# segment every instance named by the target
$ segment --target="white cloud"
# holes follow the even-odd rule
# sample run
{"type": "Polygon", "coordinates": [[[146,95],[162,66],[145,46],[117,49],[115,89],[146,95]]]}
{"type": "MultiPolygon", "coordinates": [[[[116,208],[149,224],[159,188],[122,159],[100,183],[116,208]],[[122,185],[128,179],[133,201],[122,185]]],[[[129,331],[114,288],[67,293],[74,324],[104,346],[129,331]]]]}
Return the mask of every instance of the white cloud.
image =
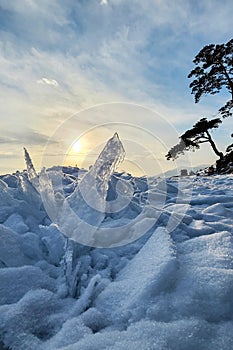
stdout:
{"type": "Polygon", "coordinates": [[[108,0],[101,0],[100,4],[103,5],[108,5],[108,0]]]}
{"type": "Polygon", "coordinates": [[[207,116],[213,113],[221,102],[217,96],[208,98],[195,107],[189,91],[187,75],[192,66],[192,58],[206,43],[218,41],[224,42],[231,31],[233,5],[231,0],[226,0],[224,4],[216,0],[207,0],[201,3],[190,0],[178,0],[174,2],[167,0],[116,0],[80,1],[68,0],[63,2],[42,0],[39,4],[37,0],[15,0],[13,4],[6,0],[1,0],[1,8],[11,15],[0,35],[2,40],[0,47],[0,61],[1,65],[0,80],[0,95],[4,101],[1,105],[1,113],[4,117],[1,125],[3,129],[20,129],[20,124],[25,124],[41,133],[53,132],[58,123],[79,110],[99,103],[120,100],[129,101],[150,106],[164,116],[172,123],[179,126],[180,131],[189,126],[200,116],[207,116]],[[42,88],[41,84],[49,86],[55,88],[42,88]]]}
{"type": "Polygon", "coordinates": [[[49,79],[44,77],[41,79],[37,80],[38,85],[39,84],[42,84],[49,85],[57,87],[59,85],[57,81],[54,79],[49,79]]]}

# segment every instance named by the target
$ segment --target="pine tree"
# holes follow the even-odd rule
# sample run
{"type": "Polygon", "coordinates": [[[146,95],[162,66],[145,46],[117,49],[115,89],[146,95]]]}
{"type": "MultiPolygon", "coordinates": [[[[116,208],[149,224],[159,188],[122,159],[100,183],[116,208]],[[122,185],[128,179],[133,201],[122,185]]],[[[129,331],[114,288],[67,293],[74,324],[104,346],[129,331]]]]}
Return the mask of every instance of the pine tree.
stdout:
{"type": "Polygon", "coordinates": [[[215,143],[212,138],[210,132],[211,129],[217,128],[222,121],[218,118],[214,119],[208,121],[206,118],[202,118],[194,125],[192,129],[188,130],[180,136],[180,142],[176,145],[172,147],[169,151],[166,156],[167,160],[174,160],[178,158],[182,154],[184,154],[184,151],[195,150],[200,148],[200,144],[208,142],[219,159],[223,159],[223,153],[218,150],[215,143]]]}
{"type": "Polygon", "coordinates": [[[233,100],[233,39],[232,39],[225,44],[213,44],[207,45],[194,57],[193,63],[197,66],[189,73],[188,78],[194,77],[194,80],[190,84],[191,92],[195,97],[196,104],[204,94],[215,94],[219,92],[224,87],[228,90],[231,95],[231,100],[233,100]]]}

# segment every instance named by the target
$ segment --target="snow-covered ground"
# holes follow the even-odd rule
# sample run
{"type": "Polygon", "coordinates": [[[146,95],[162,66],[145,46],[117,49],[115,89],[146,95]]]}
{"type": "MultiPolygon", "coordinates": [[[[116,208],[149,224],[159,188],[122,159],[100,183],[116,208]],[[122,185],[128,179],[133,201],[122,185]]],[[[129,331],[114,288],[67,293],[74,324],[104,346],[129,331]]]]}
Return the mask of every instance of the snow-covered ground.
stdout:
{"type": "MultiPolygon", "coordinates": [[[[121,213],[107,214],[100,225],[111,229],[116,226],[123,236],[127,233],[125,227],[142,213],[150,198],[151,211],[145,213],[149,215],[150,225],[143,228],[143,220],[135,223],[137,233],[141,230],[142,236],[135,240],[131,239],[134,231],[130,232],[129,243],[110,248],[89,247],[68,239],[48,217],[39,194],[25,173],[1,176],[0,189],[0,349],[27,350],[98,350],[102,349],[121,350],[131,349],[150,350],[227,350],[233,349],[233,244],[232,240],[233,226],[233,176],[193,177],[162,179],[150,179],[149,189],[145,178],[133,178],[124,174],[115,174],[111,179],[112,193],[117,179],[122,178],[131,190],[131,200],[121,213]],[[162,195],[165,184],[167,196],[162,195]]],[[[63,168],[62,182],[65,196],[70,199],[77,189],[78,172],[76,168],[63,168]]]]}

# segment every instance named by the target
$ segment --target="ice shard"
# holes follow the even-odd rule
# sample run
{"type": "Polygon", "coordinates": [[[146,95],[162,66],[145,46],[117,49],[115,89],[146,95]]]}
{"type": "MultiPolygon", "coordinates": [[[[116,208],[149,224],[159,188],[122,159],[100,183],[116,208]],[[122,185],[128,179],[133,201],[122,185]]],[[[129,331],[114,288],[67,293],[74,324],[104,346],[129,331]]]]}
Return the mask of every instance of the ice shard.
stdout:
{"type": "Polygon", "coordinates": [[[95,233],[101,224],[105,217],[106,201],[109,181],[112,175],[119,165],[124,159],[126,153],[117,133],[116,132],[108,141],[94,164],[87,173],[83,176],[74,192],[69,197],[65,198],[59,192],[59,199],[56,194],[51,194],[51,186],[48,187],[48,179],[44,181],[44,175],[40,181],[40,190],[45,206],[50,217],[63,233],[70,238],[83,244],[90,245],[95,245],[95,233]]]}
{"type": "Polygon", "coordinates": [[[105,213],[105,209],[108,186],[110,178],[119,165],[123,160],[125,155],[125,151],[117,133],[115,133],[113,137],[109,139],[93,166],[90,169],[84,176],[80,182],[78,187],[69,199],[72,203],[80,217],[88,220],[86,221],[95,226],[100,219],[100,212],[103,216],[105,213]],[[99,211],[99,215],[94,215],[93,214],[97,214],[99,211]]]}
{"type": "Polygon", "coordinates": [[[39,184],[38,183],[38,176],[35,169],[30,156],[26,148],[24,146],[24,154],[27,170],[28,178],[31,183],[37,188],[39,184]]]}
{"type": "Polygon", "coordinates": [[[99,194],[106,199],[108,184],[111,176],[117,168],[120,163],[124,160],[125,155],[125,151],[117,133],[115,133],[112,138],[110,138],[91,169],[89,172],[94,179],[96,184],[96,188],[99,194]]]}
{"type": "MultiPolygon", "coordinates": [[[[68,199],[69,204],[79,219],[83,222],[83,226],[89,225],[89,233],[92,232],[92,236],[105,217],[106,201],[109,179],[110,181],[111,176],[125,157],[125,151],[117,133],[115,133],[112,138],[109,139],[93,166],[90,169],[84,176],[80,182],[79,185],[74,192],[68,199]]],[[[75,234],[85,236],[86,232],[77,232],[80,230],[75,230],[75,234]]]]}

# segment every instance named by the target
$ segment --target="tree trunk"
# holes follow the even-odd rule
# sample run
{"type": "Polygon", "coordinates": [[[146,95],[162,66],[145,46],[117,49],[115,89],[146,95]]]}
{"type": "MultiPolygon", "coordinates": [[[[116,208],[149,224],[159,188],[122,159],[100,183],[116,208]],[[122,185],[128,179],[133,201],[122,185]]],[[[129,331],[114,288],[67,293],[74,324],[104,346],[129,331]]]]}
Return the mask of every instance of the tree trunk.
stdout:
{"type": "Polygon", "coordinates": [[[208,139],[210,143],[212,148],[215,153],[220,159],[221,161],[223,158],[223,153],[218,150],[209,132],[207,130],[206,133],[208,137],[208,139]]]}

